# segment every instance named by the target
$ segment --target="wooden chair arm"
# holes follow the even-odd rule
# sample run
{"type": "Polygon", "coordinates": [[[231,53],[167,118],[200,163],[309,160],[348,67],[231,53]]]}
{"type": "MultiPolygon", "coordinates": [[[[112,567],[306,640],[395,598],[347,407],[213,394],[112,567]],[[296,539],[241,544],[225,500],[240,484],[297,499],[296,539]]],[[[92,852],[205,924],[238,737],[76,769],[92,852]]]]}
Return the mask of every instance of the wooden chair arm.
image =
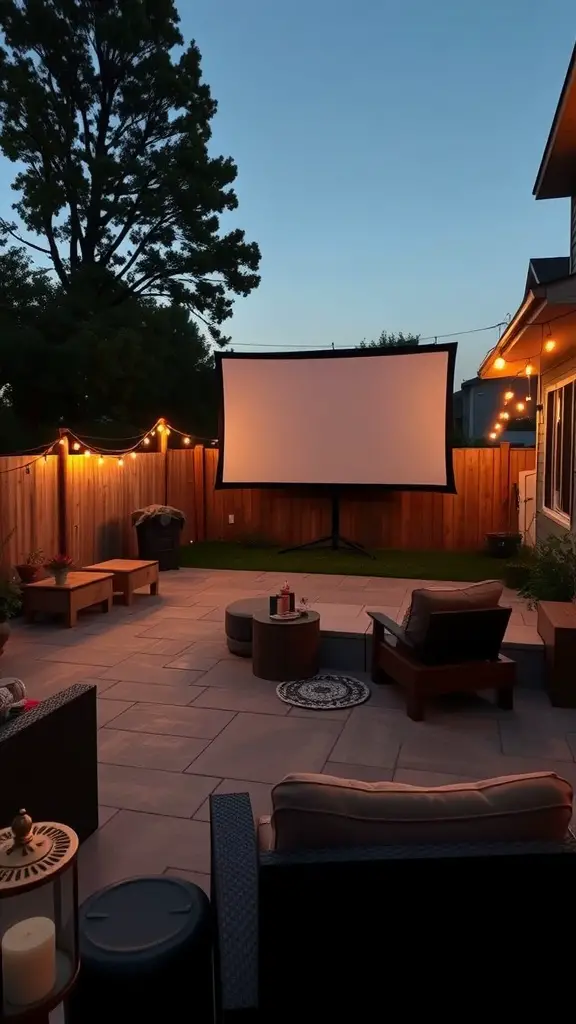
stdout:
{"type": "Polygon", "coordinates": [[[375,625],[375,634],[377,634],[376,625],[382,628],[378,632],[387,631],[397,638],[401,643],[409,647],[413,646],[411,642],[406,636],[403,627],[388,616],[383,613],[368,610],[367,614],[373,621],[375,625]]]}

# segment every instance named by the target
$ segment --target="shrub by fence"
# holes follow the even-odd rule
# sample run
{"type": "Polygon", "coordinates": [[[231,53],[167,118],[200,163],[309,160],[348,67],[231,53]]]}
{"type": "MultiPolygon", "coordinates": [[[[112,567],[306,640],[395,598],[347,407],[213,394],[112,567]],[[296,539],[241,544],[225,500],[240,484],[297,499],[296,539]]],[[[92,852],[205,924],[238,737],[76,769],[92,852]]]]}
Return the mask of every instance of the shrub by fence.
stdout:
{"type": "MultiPolygon", "coordinates": [[[[29,459],[18,457],[0,457],[0,542],[5,542],[1,560],[6,564],[21,561],[31,549],[42,548],[47,556],[58,552],[61,537],[65,535],[68,551],[78,566],[105,558],[136,555],[136,539],[130,523],[130,512],[149,503],[172,504],[188,516],[182,543],[205,540],[264,541],[282,546],[303,543],[330,532],[330,502],[307,490],[296,492],[273,489],[214,491],[218,451],[198,446],[192,449],[170,450],[165,454],[151,452],[125,458],[123,467],[112,457],[99,464],[97,457],[66,455],[65,487],[59,489],[58,456],[48,456],[23,469],[29,459]]],[[[421,492],[346,493],[341,503],[341,528],[344,536],[373,548],[468,550],[482,547],[486,532],[518,528],[516,499],[520,471],[535,468],[534,449],[513,449],[504,444],[493,448],[454,450],[457,495],[429,494],[421,492]]]]}

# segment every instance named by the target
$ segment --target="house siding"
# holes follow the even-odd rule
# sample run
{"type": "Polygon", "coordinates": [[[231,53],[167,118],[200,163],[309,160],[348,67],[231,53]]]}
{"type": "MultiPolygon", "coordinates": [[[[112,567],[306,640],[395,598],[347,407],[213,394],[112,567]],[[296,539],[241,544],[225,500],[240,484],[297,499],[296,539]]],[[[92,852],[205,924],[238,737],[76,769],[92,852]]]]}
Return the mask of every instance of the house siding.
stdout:
{"type": "MultiPolygon", "coordinates": [[[[568,532],[568,528],[564,527],[543,510],[544,502],[545,437],[545,416],[543,411],[538,414],[537,431],[537,479],[536,502],[537,513],[536,524],[536,538],[539,543],[552,535],[562,537],[568,532]]],[[[576,355],[572,358],[561,362],[542,375],[540,382],[539,399],[539,404],[543,404],[546,389],[559,383],[568,377],[576,375],[576,355]]],[[[571,528],[574,529],[574,509],[571,528]]]]}
{"type": "Polygon", "coordinates": [[[576,197],[571,197],[571,217],[570,240],[570,270],[572,274],[576,274],[576,197]]]}

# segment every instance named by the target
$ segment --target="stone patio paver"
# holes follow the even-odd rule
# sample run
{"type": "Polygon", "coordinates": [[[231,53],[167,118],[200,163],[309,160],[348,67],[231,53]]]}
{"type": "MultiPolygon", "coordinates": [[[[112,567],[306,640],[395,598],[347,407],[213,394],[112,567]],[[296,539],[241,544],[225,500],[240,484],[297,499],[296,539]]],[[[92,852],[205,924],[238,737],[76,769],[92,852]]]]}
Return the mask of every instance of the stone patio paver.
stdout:
{"type": "MultiPolygon", "coordinates": [[[[372,781],[395,779],[408,784],[434,785],[524,771],[554,770],[576,786],[576,711],[552,708],[543,690],[518,689],[514,712],[501,711],[485,696],[446,699],[431,705],[425,722],[413,723],[406,717],[403,697],[395,686],[372,687],[370,702],[351,710],[322,713],[293,708],[276,699],[275,684],[254,678],[250,661],[229,654],[223,635],[222,620],[226,602],[276,592],[285,575],[225,570],[186,570],[161,574],[159,598],[139,594],[130,609],[116,604],[108,616],[88,612],[73,631],[49,624],[16,625],[0,664],[2,675],[24,678],[30,698],[42,699],[79,680],[94,683],[99,688],[100,830],[81,848],[81,893],[127,876],[146,872],[180,874],[209,887],[209,795],[213,792],[249,791],[256,815],[269,811],[271,787],[290,771],[315,771],[372,781]]],[[[288,574],[298,595],[306,595],[321,611],[321,627],[336,636],[371,628],[365,609],[381,610],[400,621],[418,581],[288,574]]],[[[508,638],[539,646],[533,615],[513,591],[503,596],[513,607],[508,638]]]]}

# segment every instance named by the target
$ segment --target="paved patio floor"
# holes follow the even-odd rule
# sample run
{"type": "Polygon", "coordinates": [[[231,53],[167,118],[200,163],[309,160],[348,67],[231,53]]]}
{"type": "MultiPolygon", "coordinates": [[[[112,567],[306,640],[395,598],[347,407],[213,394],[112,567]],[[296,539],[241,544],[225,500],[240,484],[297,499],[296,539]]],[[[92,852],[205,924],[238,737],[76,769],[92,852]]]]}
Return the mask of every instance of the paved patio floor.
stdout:
{"type": "MultiPolygon", "coordinates": [[[[401,696],[393,687],[374,688],[369,703],[348,711],[308,712],[284,705],[276,698],[274,685],[253,677],[250,662],[229,655],[223,639],[224,608],[232,599],[274,592],[283,579],[273,574],[188,569],[161,575],[161,596],[139,595],[132,608],[115,607],[108,617],[98,612],[82,615],[78,627],[69,631],[53,624],[16,625],[0,665],[2,676],[16,675],[25,681],[30,697],[43,698],[77,681],[90,681],[98,686],[101,828],[81,850],[81,891],[83,896],[109,882],[140,873],[176,873],[208,886],[209,858],[208,796],[213,792],[249,791],[256,816],[269,812],[271,787],[290,771],[322,772],[367,780],[395,780],[417,784],[440,784],[518,772],[553,769],[576,785],[576,711],[553,709],[542,691],[519,689],[514,712],[499,711],[485,698],[453,699],[431,706],[426,722],[413,723],[406,717],[401,696]]],[[[321,614],[322,628],[353,633],[369,628],[365,607],[380,608],[399,619],[407,605],[411,590],[422,581],[324,576],[290,576],[298,596],[306,595],[321,614]]],[[[508,640],[520,643],[537,642],[533,615],[512,593],[513,611],[508,640]]]]}

